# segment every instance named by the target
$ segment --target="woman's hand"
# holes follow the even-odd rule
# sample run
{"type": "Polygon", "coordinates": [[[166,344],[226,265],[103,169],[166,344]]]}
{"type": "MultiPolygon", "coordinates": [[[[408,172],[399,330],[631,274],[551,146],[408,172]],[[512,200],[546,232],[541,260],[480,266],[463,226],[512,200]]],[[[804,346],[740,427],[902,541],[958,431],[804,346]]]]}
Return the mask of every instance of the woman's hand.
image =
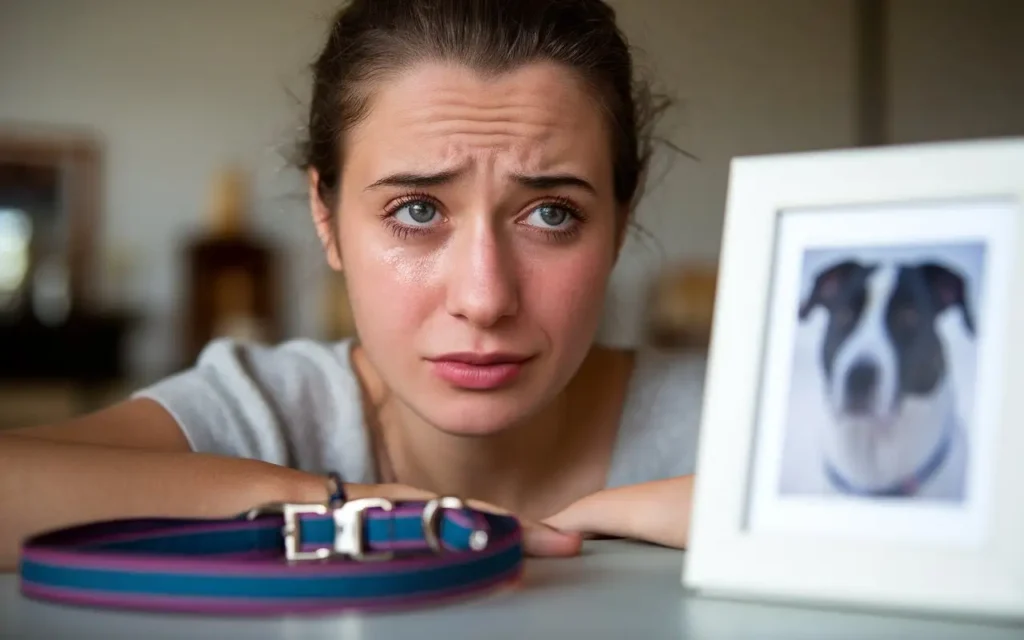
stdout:
{"type": "Polygon", "coordinates": [[[559,530],[576,532],[587,535],[606,536],[635,539],[681,549],[687,547],[693,484],[693,475],[603,490],[579,500],[543,522],[559,530]]]}
{"type": "MultiPolygon", "coordinates": [[[[579,553],[585,536],[603,536],[633,539],[681,549],[686,547],[688,541],[693,483],[691,475],[603,490],[578,500],[560,512],[540,522],[519,519],[523,527],[525,552],[532,556],[573,556],[579,553]]],[[[377,485],[347,485],[346,489],[352,497],[377,496],[399,500],[426,500],[436,496],[432,493],[404,485],[393,484],[377,485]]],[[[477,509],[502,514],[511,514],[507,510],[482,502],[471,500],[467,504],[477,509]]]]}
{"type": "MultiPolygon", "coordinates": [[[[524,552],[530,556],[547,557],[562,557],[578,555],[582,546],[583,536],[577,532],[562,532],[546,524],[519,518],[523,531],[524,552]]],[[[395,500],[427,500],[436,497],[435,493],[400,484],[355,484],[345,483],[345,489],[349,497],[355,499],[366,497],[380,497],[395,500]]],[[[475,509],[503,515],[515,515],[510,512],[494,505],[474,500],[468,500],[467,505],[475,509]]]]}

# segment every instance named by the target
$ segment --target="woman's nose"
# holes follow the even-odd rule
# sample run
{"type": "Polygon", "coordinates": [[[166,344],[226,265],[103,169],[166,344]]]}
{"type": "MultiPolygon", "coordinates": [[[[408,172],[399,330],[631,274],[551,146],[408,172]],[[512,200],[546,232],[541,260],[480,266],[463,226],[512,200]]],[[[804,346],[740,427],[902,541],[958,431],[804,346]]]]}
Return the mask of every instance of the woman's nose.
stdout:
{"type": "Polygon", "coordinates": [[[446,304],[448,313],[480,327],[491,327],[504,318],[513,316],[518,312],[519,294],[514,259],[506,241],[488,224],[481,224],[473,229],[466,229],[461,238],[457,232],[450,248],[446,304]]]}

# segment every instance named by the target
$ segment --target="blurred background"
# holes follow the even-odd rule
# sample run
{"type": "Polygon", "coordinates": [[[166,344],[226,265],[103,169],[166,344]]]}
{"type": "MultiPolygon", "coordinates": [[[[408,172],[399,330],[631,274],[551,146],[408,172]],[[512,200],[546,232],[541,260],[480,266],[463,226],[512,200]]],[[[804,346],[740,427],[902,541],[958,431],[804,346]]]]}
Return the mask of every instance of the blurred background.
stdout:
{"type": "MultiPolygon", "coordinates": [[[[214,335],[237,335],[272,341],[301,337],[331,340],[350,334],[343,289],[330,275],[311,225],[301,176],[288,164],[289,147],[300,133],[308,92],[308,69],[340,0],[0,0],[0,426],[27,426],[90,410],[190,364],[205,341],[214,335]]],[[[1019,0],[613,0],[642,70],[677,101],[657,131],[668,143],[659,148],[637,221],[643,229],[631,238],[615,272],[602,329],[602,341],[624,345],[650,343],[700,352],[707,347],[730,158],[741,155],[1024,134],[1024,1],[1019,0]]]]}

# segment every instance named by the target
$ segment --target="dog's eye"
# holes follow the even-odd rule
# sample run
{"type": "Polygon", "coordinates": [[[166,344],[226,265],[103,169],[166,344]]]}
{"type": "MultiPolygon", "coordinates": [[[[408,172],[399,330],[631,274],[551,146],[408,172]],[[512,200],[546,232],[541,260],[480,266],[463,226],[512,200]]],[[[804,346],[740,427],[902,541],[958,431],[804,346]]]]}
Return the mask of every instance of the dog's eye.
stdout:
{"type": "Polygon", "coordinates": [[[905,308],[898,311],[897,318],[898,322],[903,326],[912,327],[916,325],[918,321],[918,314],[913,308],[905,308]]]}

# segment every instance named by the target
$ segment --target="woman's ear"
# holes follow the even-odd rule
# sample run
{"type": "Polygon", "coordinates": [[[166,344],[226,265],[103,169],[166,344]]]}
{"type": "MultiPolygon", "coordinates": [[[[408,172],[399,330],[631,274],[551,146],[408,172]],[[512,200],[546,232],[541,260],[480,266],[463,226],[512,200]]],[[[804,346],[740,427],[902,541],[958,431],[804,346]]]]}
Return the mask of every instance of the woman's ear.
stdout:
{"type": "Polygon", "coordinates": [[[336,235],[336,227],[333,212],[320,196],[320,182],[319,173],[314,169],[309,169],[308,174],[308,192],[309,204],[316,232],[320,240],[326,255],[329,266],[336,271],[342,271],[342,264],[339,245],[336,235]]]}

